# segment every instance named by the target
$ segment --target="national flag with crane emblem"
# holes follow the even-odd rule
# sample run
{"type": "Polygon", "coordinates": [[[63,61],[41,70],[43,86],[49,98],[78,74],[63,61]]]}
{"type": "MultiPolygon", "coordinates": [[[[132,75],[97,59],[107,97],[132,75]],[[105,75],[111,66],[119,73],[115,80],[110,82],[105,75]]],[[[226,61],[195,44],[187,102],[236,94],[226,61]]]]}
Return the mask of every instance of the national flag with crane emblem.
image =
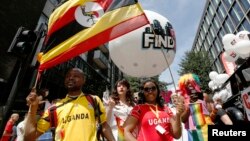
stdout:
{"type": "Polygon", "coordinates": [[[40,61],[39,72],[49,68],[66,61],[80,54],[95,48],[111,40],[123,35],[127,33],[143,26],[150,23],[149,22],[143,10],[139,4],[136,0],[68,0],[56,9],[51,15],[49,19],[47,36],[44,43],[45,47],[44,53],[40,56],[39,63],[40,61]]]}

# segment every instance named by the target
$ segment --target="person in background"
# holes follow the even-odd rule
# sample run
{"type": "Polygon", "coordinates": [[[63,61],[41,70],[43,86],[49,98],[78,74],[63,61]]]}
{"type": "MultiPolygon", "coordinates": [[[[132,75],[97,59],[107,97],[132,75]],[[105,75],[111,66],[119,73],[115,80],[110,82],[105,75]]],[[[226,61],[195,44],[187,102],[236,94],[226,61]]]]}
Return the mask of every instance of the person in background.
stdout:
{"type": "Polygon", "coordinates": [[[16,141],[17,135],[17,126],[15,124],[12,129],[12,135],[10,141],[16,141]]]}
{"type": "Polygon", "coordinates": [[[18,124],[16,129],[17,133],[17,136],[16,141],[24,141],[24,136],[23,138],[24,132],[24,130],[25,120],[24,120],[27,115],[27,113],[25,113],[24,119],[20,122],[18,124]]]}
{"type": "Polygon", "coordinates": [[[107,121],[110,126],[112,130],[112,132],[116,140],[117,141],[124,141],[123,129],[122,125],[123,127],[124,122],[132,109],[134,107],[135,103],[134,104],[133,94],[130,88],[130,85],[128,81],[124,79],[117,81],[115,85],[109,100],[106,106],[107,117],[107,121]]]}
{"type": "MultiPolygon", "coordinates": [[[[85,75],[81,69],[77,68],[72,68],[67,72],[64,83],[68,91],[68,93],[65,98],[60,101],[56,103],[57,108],[56,108],[54,113],[54,117],[56,116],[57,120],[55,132],[55,141],[97,141],[97,130],[96,126],[97,120],[95,117],[95,112],[94,108],[87,99],[87,95],[82,92],[82,88],[85,83],[85,75]]],[[[33,141],[43,133],[47,131],[50,128],[51,124],[49,116],[50,110],[47,110],[37,123],[35,116],[38,108],[39,102],[39,98],[37,95],[35,89],[27,96],[26,100],[29,107],[29,111],[27,115],[26,122],[24,130],[24,141],[33,141]]],[[[102,102],[98,96],[92,96],[95,98],[96,102],[99,107],[101,113],[100,118],[100,122],[102,125],[102,132],[108,141],[115,141],[110,127],[106,121],[106,114],[104,106],[102,102]]]]}
{"type": "Polygon", "coordinates": [[[1,138],[1,141],[9,141],[11,139],[13,131],[13,127],[18,120],[19,118],[19,114],[17,113],[13,113],[6,124],[5,128],[3,132],[3,134],[1,138]]]}
{"type": "MultiPolygon", "coordinates": [[[[178,107],[176,107],[178,103],[178,97],[179,99],[178,93],[172,93],[171,96],[171,103],[170,108],[175,116],[177,108],[178,107]]],[[[184,123],[182,123],[182,136],[178,139],[174,139],[174,141],[188,141],[188,135],[186,130],[185,127],[184,123]]]]}
{"type": "Polygon", "coordinates": [[[213,125],[212,119],[211,119],[209,110],[208,109],[206,102],[204,100],[203,94],[201,90],[200,85],[201,84],[199,78],[196,74],[191,73],[187,73],[180,77],[179,82],[179,86],[181,93],[185,99],[185,111],[182,115],[182,120],[184,124],[185,122],[185,127],[187,130],[189,139],[192,140],[203,141],[207,141],[208,139],[208,125],[213,125]]]}
{"type": "Polygon", "coordinates": [[[212,99],[208,93],[204,92],[203,95],[203,99],[205,102],[207,108],[210,113],[213,111],[214,107],[214,103],[212,99]]]}
{"type": "Polygon", "coordinates": [[[214,102],[214,111],[212,112],[215,112],[215,116],[212,118],[214,123],[216,124],[214,125],[233,125],[233,123],[226,111],[223,108],[223,103],[220,97],[215,95],[214,96],[213,98],[214,102]]]}
{"type": "Polygon", "coordinates": [[[176,115],[173,114],[170,108],[165,105],[163,100],[160,95],[160,90],[157,82],[152,79],[148,79],[143,82],[140,88],[141,91],[139,95],[140,96],[138,104],[132,110],[130,114],[126,120],[124,124],[124,129],[125,139],[128,141],[153,141],[151,140],[158,141],[172,141],[174,137],[177,139],[181,137],[182,133],[181,120],[181,115],[184,110],[184,102],[182,98],[178,98],[179,100],[176,105],[176,115]],[[139,133],[137,137],[132,134],[132,131],[138,126],[139,133]]]}

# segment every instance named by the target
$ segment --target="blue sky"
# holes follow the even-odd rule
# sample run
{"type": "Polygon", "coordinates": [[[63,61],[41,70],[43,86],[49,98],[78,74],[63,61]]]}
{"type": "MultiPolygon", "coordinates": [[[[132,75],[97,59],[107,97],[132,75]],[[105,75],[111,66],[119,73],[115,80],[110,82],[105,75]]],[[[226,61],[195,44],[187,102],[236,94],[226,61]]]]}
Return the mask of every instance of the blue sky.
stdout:
{"type": "MultiPolygon", "coordinates": [[[[171,71],[173,75],[175,83],[176,85],[178,82],[179,76],[177,72],[179,69],[179,65],[180,61],[184,56],[184,52],[187,51],[191,50],[193,43],[198,27],[203,11],[206,1],[207,0],[138,0],[144,10],[148,10],[153,11],[167,18],[170,22],[175,30],[177,43],[177,49],[174,60],[170,66],[171,71]]],[[[160,80],[166,82],[172,82],[172,81],[169,69],[168,68],[163,72],[162,72],[160,76],[160,80]]],[[[175,86],[171,85],[167,88],[171,89],[175,86]]]]}

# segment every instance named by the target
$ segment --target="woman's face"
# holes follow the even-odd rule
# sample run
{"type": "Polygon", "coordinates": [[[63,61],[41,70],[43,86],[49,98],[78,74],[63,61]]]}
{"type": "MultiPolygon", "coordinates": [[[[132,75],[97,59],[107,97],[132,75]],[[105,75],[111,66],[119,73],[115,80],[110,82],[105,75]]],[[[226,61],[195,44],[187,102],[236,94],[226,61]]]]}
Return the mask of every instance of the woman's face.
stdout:
{"type": "Polygon", "coordinates": [[[171,97],[172,102],[175,106],[177,104],[178,100],[178,95],[176,94],[172,96],[171,97]]]}
{"type": "Polygon", "coordinates": [[[128,90],[128,89],[125,85],[118,83],[117,88],[117,93],[120,95],[126,95],[126,94],[128,90]]]}
{"type": "Polygon", "coordinates": [[[143,89],[144,93],[144,98],[145,96],[146,103],[153,104],[155,104],[157,96],[157,89],[156,85],[152,82],[146,82],[144,85],[143,89]]]}

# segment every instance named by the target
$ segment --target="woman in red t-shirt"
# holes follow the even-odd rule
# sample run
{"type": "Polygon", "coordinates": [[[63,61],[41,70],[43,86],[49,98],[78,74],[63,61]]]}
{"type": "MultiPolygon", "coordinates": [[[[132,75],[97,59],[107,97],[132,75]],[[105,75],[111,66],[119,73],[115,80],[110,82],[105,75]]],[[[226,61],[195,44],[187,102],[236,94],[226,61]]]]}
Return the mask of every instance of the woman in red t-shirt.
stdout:
{"type": "Polygon", "coordinates": [[[163,100],[160,96],[160,92],[158,84],[152,79],[148,79],[142,84],[141,88],[139,104],[134,107],[131,112],[124,124],[124,129],[125,139],[131,141],[153,141],[151,140],[158,141],[172,141],[174,137],[177,139],[181,137],[182,133],[181,120],[181,115],[184,110],[184,103],[183,98],[178,98],[180,99],[177,105],[176,110],[176,116],[171,112],[170,108],[165,105],[163,100]],[[137,125],[139,130],[137,138],[133,136],[132,132],[136,127],[137,125]]]}
{"type": "Polygon", "coordinates": [[[12,136],[12,131],[13,127],[15,124],[15,122],[17,122],[19,118],[19,114],[17,113],[13,113],[10,118],[6,124],[2,137],[0,141],[9,141],[12,136]]]}

